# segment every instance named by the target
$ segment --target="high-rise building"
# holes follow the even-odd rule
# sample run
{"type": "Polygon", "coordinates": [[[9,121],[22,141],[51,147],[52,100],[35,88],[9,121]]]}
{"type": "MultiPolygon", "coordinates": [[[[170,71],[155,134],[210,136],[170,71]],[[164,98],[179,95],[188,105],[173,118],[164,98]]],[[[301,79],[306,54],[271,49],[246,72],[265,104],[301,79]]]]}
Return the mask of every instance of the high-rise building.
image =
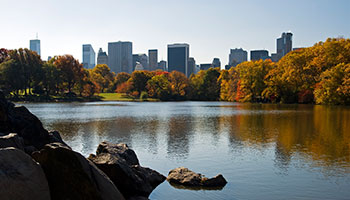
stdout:
{"type": "Polygon", "coordinates": [[[30,50],[35,51],[40,57],[41,53],[40,44],[40,40],[38,39],[33,39],[35,40],[30,40],[30,50]]]}
{"type": "Polygon", "coordinates": [[[167,71],[166,64],[167,66],[167,62],[163,60],[161,60],[158,64],[158,69],[160,69],[164,71],[167,71]]]}
{"type": "Polygon", "coordinates": [[[229,60],[228,65],[231,66],[235,66],[243,62],[247,61],[247,51],[246,51],[241,48],[240,49],[236,48],[234,49],[230,49],[229,60]]]}
{"type": "Polygon", "coordinates": [[[149,70],[152,71],[156,70],[158,67],[158,50],[156,49],[151,49],[148,51],[149,61],[149,70]]]}
{"type": "Polygon", "coordinates": [[[258,60],[262,59],[263,60],[271,58],[269,56],[269,52],[266,50],[253,50],[249,52],[251,53],[250,58],[252,61],[257,60],[258,60]]]}
{"type": "Polygon", "coordinates": [[[110,67],[111,71],[115,72],[117,74],[121,72],[123,72],[132,73],[133,69],[132,56],[132,42],[124,42],[120,41],[118,42],[112,42],[108,43],[108,66],[110,67]]]}
{"type": "Polygon", "coordinates": [[[107,53],[102,50],[102,48],[100,48],[98,52],[97,60],[97,64],[104,64],[108,65],[108,57],[107,53]]]}
{"type": "Polygon", "coordinates": [[[189,49],[189,45],[187,44],[169,44],[168,47],[168,71],[170,72],[175,70],[184,73],[188,78],[188,69],[189,49]]]}
{"type": "Polygon", "coordinates": [[[135,71],[140,71],[144,70],[144,69],[141,63],[140,62],[136,62],[136,64],[134,70],[135,71]]]}
{"type": "Polygon", "coordinates": [[[190,57],[188,61],[188,77],[192,75],[190,74],[196,74],[196,62],[194,58],[192,57],[190,57]]]}
{"type": "Polygon", "coordinates": [[[272,60],[276,62],[279,60],[289,52],[292,51],[292,38],[293,34],[289,32],[285,33],[286,32],[282,33],[281,37],[276,40],[276,54],[273,54],[272,57],[273,58],[272,60]]]}
{"type": "Polygon", "coordinates": [[[91,69],[95,67],[95,59],[96,55],[95,52],[92,47],[91,44],[84,44],[82,45],[83,57],[83,67],[87,69],[91,69]]]}
{"type": "Polygon", "coordinates": [[[145,70],[149,70],[148,63],[148,56],[145,54],[133,54],[132,59],[133,57],[133,71],[137,70],[135,68],[137,64],[137,62],[141,64],[143,68],[141,69],[145,70]]]}
{"type": "Polygon", "coordinates": [[[219,58],[214,58],[212,62],[212,67],[216,68],[219,67],[220,69],[221,65],[221,62],[219,58]]]}
{"type": "Polygon", "coordinates": [[[206,63],[204,64],[200,64],[200,70],[207,70],[212,67],[212,64],[210,63],[206,63]]]}

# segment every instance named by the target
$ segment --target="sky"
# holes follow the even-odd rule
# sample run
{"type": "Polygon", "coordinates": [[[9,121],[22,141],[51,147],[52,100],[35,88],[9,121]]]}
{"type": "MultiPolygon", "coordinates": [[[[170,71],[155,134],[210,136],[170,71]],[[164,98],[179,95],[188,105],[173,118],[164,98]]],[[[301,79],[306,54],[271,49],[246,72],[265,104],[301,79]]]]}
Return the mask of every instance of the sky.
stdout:
{"type": "Polygon", "coordinates": [[[158,60],[167,59],[167,44],[178,43],[188,43],[190,47],[190,56],[195,58],[197,64],[204,63],[211,63],[214,57],[220,58],[222,65],[227,64],[230,48],[242,48],[248,51],[260,49],[268,50],[270,54],[276,52],[276,39],[284,32],[291,31],[293,35],[293,47],[309,47],[320,41],[324,41],[330,37],[341,37],[350,38],[350,0],[296,0],[292,1],[274,0],[30,0],[0,0],[1,23],[0,28],[0,48],[14,49],[19,48],[29,48],[29,39],[36,39],[36,33],[41,41],[41,49],[42,59],[46,60],[48,56],[70,54],[82,61],[82,44],[91,44],[97,54],[99,47],[107,51],[108,42],[123,41],[131,41],[133,45],[133,53],[148,53],[148,49],[158,49],[158,60]]]}

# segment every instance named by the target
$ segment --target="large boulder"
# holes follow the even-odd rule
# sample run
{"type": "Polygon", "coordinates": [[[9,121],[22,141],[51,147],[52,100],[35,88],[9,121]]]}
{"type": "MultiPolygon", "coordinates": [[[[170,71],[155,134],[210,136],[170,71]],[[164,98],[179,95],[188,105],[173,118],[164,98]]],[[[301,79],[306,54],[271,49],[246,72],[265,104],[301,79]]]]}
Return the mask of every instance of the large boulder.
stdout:
{"type": "Polygon", "coordinates": [[[111,154],[124,159],[129,165],[139,165],[139,161],[135,152],[127,146],[128,145],[123,143],[115,144],[114,144],[106,142],[101,142],[98,146],[96,152],[97,155],[104,153],[106,153],[111,154]]]}
{"type": "Polygon", "coordinates": [[[131,148],[130,150],[126,144],[119,144],[117,145],[104,142],[99,145],[97,149],[96,155],[90,155],[89,158],[100,169],[106,173],[124,196],[127,199],[138,199],[147,198],[154,189],[167,178],[162,175],[151,169],[140,166],[137,158],[135,153],[131,148]]]}
{"type": "Polygon", "coordinates": [[[50,200],[50,195],[49,187],[44,173],[40,165],[33,160],[30,156],[19,150],[11,147],[7,148],[0,149],[0,200],[26,200],[30,199],[41,200],[50,200]]]}
{"type": "Polygon", "coordinates": [[[0,148],[13,147],[14,147],[23,151],[24,151],[24,146],[23,139],[20,137],[15,133],[11,133],[9,134],[4,136],[0,136],[0,148]]]}
{"type": "Polygon", "coordinates": [[[43,126],[40,120],[34,115],[24,106],[16,106],[12,103],[6,100],[4,95],[0,90],[0,132],[6,134],[13,133],[17,133],[19,137],[23,138],[24,145],[24,149],[29,155],[34,151],[39,150],[45,146],[43,145],[55,142],[59,142],[66,145],[63,141],[58,132],[48,132],[43,126]]]}
{"type": "Polygon", "coordinates": [[[80,154],[71,150],[70,148],[60,143],[52,143],[44,146],[42,150],[33,153],[32,156],[36,161],[40,163],[46,175],[49,185],[51,193],[51,198],[54,200],[68,199],[81,200],[123,200],[124,198],[109,178],[90,161],[86,159],[80,154]]]}
{"type": "Polygon", "coordinates": [[[225,186],[227,182],[224,177],[220,174],[212,178],[207,178],[201,174],[193,172],[187,168],[181,167],[174,169],[169,172],[167,179],[169,183],[182,185],[186,186],[201,187],[221,187],[225,186]]]}

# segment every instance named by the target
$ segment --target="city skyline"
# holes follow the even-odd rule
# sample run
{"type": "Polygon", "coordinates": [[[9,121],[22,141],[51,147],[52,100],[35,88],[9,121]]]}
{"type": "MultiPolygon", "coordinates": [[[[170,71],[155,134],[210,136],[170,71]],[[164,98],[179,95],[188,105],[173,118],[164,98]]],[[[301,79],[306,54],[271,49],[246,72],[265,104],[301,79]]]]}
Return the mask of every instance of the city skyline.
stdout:
{"type": "Polygon", "coordinates": [[[41,41],[41,52],[43,60],[53,55],[71,54],[82,63],[81,44],[91,44],[94,49],[108,49],[107,42],[120,41],[133,41],[133,53],[147,53],[149,49],[158,49],[158,60],[166,60],[167,54],[167,44],[180,43],[187,43],[191,45],[190,56],[195,58],[197,63],[210,63],[215,56],[226,64],[231,49],[242,48],[248,51],[257,49],[266,50],[274,54],[276,47],[276,38],[280,37],[281,33],[291,31],[293,35],[293,47],[309,47],[320,41],[324,41],[329,37],[341,37],[350,38],[350,27],[345,25],[350,16],[346,10],[350,6],[350,2],[342,0],[332,1],[332,5],[327,0],[313,1],[296,1],[288,4],[288,9],[282,9],[277,1],[267,1],[261,2],[254,0],[248,2],[228,1],[223,0],[218,2],[208,1],[193,1],[189,2],[181,0],[177,2],[151,0],[146,2],[106,1],[102,2],[84,1],[84,7],[80,7],[83,1],[62,1],[58,2],[37,0],[38,6],[26,1],[3,1],[0,10],[3,14],[4,21],[0,43],[1,47],[10,49],[21,48],[29,48],[28,41],[35,38],[37,32],[41,41]],[[84,30],[86,26],[95,27],[88,31],[84,30]],[[16,11],[16,17],[9,17],[16,11]],[[141,23],[139,19],[148,19],[141,23]],[[181,9],[184,12],[176,12],[181,9]],[[65,11],[64,16],[61,10],[65,11]],[[261,20],[256,20],[257,16],[261,20]]]}

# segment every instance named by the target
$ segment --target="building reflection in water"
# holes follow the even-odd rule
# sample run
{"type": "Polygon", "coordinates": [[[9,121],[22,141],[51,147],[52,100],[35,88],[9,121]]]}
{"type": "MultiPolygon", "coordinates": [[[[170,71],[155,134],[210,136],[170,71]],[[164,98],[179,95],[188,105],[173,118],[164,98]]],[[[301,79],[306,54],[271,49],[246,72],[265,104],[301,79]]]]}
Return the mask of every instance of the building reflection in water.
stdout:
{"type": "Polygon", "coordinates": [[[189,147],[190,139],[192,135],[192,130],[193,126],[192,121],[192,117],[188,116],[177,116],[169,118],[168,122],[167,149],[167,154],[169,158],[182,160],[187,158],[189,153],[189,147]]]}

